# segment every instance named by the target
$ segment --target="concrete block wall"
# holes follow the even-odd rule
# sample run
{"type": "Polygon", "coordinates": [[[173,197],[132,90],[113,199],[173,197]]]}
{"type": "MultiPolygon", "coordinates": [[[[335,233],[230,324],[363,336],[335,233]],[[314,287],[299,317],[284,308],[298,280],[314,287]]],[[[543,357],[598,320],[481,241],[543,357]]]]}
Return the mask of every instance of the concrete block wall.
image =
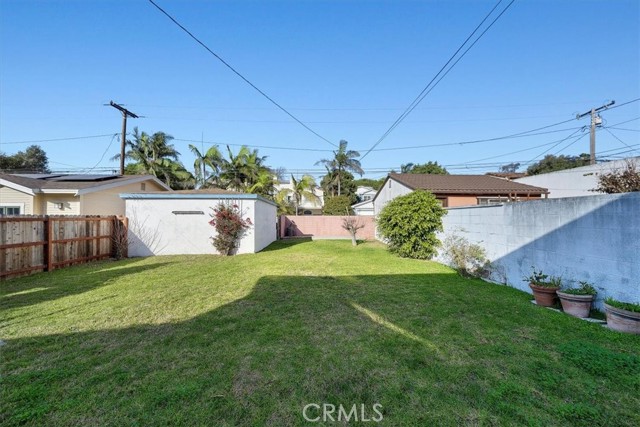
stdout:
{"type": "Polygon", "coordinates": [[[529,275],[532,265],[547,274],[561,276],[566,283],[585,280],[594,284],[598,290],[597,307],[601,308],[603,299],[610,296],[625,301],[640,302],[640,192],[612,195],[600,195],[522,202],[493,206],[480,206],[448,209],[448,215],[443,218],[444,233],[439,236],[442,241],[448,233],[462,235],[470,241],[481,245],[496,268],[491,278],[527,292],[531,292],[523,277],[529,275]]]}
{"type": "MultiPolygon", "coordinates": [[[[280,218],[280,229],[281,237],[301,237],[305,236],[317,238],[350,238],[350,234],[346,230],[342,228],[343,220],[343,216],[314,216],[308,215],[304,216],[282,215],[280,218]]],[[[375,239],[375,221],[373,216],[353,216],[356,220],[365,225],[364,229],[360,229],[357,234],[357,239],[371,240],[375,239]]]]}

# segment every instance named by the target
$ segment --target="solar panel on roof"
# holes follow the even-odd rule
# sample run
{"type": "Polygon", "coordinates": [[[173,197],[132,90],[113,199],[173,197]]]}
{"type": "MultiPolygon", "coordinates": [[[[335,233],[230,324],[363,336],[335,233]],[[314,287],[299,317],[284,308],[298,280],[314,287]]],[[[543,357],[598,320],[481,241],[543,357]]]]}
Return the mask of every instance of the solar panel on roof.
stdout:
{"type": "Polygon", "coordinates": [[[115,179],[119,177],[118,175],[67,175],[65,176],[60,176],[49,179],[47,179],[48,181],[65,182],[71,181],[78,182],[80,181],[85,182],[94,182],[105,181],[115,179]]]}

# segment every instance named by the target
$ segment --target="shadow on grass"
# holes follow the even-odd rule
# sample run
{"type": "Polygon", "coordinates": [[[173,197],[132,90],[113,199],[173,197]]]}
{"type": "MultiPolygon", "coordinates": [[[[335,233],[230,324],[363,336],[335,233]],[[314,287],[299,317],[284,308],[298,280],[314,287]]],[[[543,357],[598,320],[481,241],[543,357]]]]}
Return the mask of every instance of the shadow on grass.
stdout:
{"type": "Polygon", "coordinates": [[[0,284],[1,293],[0,300],[0,306],[4,309],[17,308],[78,294],[106,285],[113,279],[132,274],[136,274],[155,269],[170,264],[170,262],[158,263],[147,265],[134,265],[140,260],[128,259],[114,262],[110,261],[102,263],[101,268],[97,269],[95,263],[84,264],[71,270],[61,269],[6,281],[0,284]],[[73,270],[73,277],[69,274],[73,270]]]}
{"type": "Polygon", "coordinates": [[[268,246],[259,252],[267,252],[280,250],[292,247],[301,244],[312,242],[312,237],[289,237],[284,239],[278,240],[272,243],[268,246]]]}
{"type": "Polygon", "coordinates": [[[295,276],[269,276],[260,278],[249,295],[187,321],[109,330],[12,339],[3,347],[1,403],[3,425],[87,424],[106,425],[307,425],[301,414],[306,403],[382,406],[386,425],[499,424],[567,424],[567,419],[557,420],[561,406],[568,417],[585,417],[592,426],[611,420],[632,425],[637,416],[638,395],[632,391],[640,385],[633,363],[626,366],[625,377],[603,378],[572,365],[580,346],[571,347],[571,360],[563,361],[560,346],[567,344],[567,330],[572,330],[572,340],[588,340],[592,347],[611,347],[610,353],[639,351],[640,337],[623,336],[530,304],[527,295],[506,287],[461,279],[456,274],[417,274],[413,275],[295,276]]]}

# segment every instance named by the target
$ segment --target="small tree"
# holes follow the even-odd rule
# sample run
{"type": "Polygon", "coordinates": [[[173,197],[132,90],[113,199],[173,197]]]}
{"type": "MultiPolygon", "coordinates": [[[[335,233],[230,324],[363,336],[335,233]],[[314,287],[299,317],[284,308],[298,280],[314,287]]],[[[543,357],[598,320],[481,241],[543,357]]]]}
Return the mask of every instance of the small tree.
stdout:
{"type": "Polygon", "coordinates": [[[616,193],[622,193],[640,191],[640,172],[637,165],[634,161],[628,160],[625,167],[621,169],[613,171],[609,173],[600,175],[598,178],[598,186],[592,191],[596,191],[611,194],[616,193]]]}
{"type": "Polygon", "coordinates": [[[487,258],[485,249],[478,244],[470,243],[465,237],[454,234],[450,234],[444,239],[442,254],[448,264],[464,277],[478,277],[487,278],[490,274],[490,262],[487,258]]]}
{"type": "Polygon", "coordinates": [[[365,227],[365,224],[358,217],[352,216],[343,217],[343,222],[342,227],[350,233],[352,241],[352,246],[357,246],[357,231],[365,227]]]}
{"type": "Polygon", "coordinates": [[[387,242],[390,251],[402,257],[421,259],[431,259],[436,253],[436,248],[441,244],[436,237],[436,231],[442,231],[442,216],[447,214],[433,194],[422,190],[417,190],[409,194],[395,198],[384,207],[377,218],[378,231],[387,242]]]}
{"type": "Polygon", "coordinates": [[[231,205],[220,203],[217,207],[213,209],[212,219],[208,223],[216,228],[217,235],[212,238],[212,243],[218,252],[222,255],[233,255],[234,251],[237,247],[240,240],[246,231],[252,224],[250,218],[242,219],[242,213],[237,205],[231,205]]]}
{"type": "Polygon", "coordinates": [[[351,204],[352,202],[348,196],[343,195],[341,196],[335,196],[325,199],[325,204],[323,208],[323,215],[344,215],[346,211],[349,215],[352,214],[351,204]]]}

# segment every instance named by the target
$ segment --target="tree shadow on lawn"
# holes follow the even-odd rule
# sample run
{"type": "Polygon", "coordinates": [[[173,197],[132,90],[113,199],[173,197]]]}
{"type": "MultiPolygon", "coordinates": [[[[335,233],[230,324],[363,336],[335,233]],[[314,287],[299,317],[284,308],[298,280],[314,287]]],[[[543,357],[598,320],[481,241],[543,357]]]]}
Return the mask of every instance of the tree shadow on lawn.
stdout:
{"type": "Polygon", "coordinates": [[[530,304],[528,295],[507,287],[462,279],[454,274],[329,276],[325,277],[262,276],[248,296],[184,322],[8,340],[2,351],[1,421],[6,425],[89,425],[307,425],[301,411],[308,403],[342,405],[347,409],[364,403],[367,418],[373,417],[372,404],[381,403],[386,425],[533,424],[545,425],[564,424],[604,425],[613,421],[619,425],[636,424],[640,367],[631,356],[640,350],[640,337],[627,336],[530,304]],[[587,372],[575,356],[583,346],[599,349],[601,356],[631,357],[608,375],[587,372]],[[570,330],[575,346],[565,349],[570,330]]]}
{"type": "Polygon", "coordinates": [[[173,262],[166,262],[143,265],[137,265],[141,259],[128,259],[117,261],[107,261],[80,265],[71,270],[61,269],[8,280],[0,283],[0,308],[5,309],[17,308],[78,294],[106,285],[113,279],[120,278],[127,275],[137,274],[171,264],[173,262]]]}

